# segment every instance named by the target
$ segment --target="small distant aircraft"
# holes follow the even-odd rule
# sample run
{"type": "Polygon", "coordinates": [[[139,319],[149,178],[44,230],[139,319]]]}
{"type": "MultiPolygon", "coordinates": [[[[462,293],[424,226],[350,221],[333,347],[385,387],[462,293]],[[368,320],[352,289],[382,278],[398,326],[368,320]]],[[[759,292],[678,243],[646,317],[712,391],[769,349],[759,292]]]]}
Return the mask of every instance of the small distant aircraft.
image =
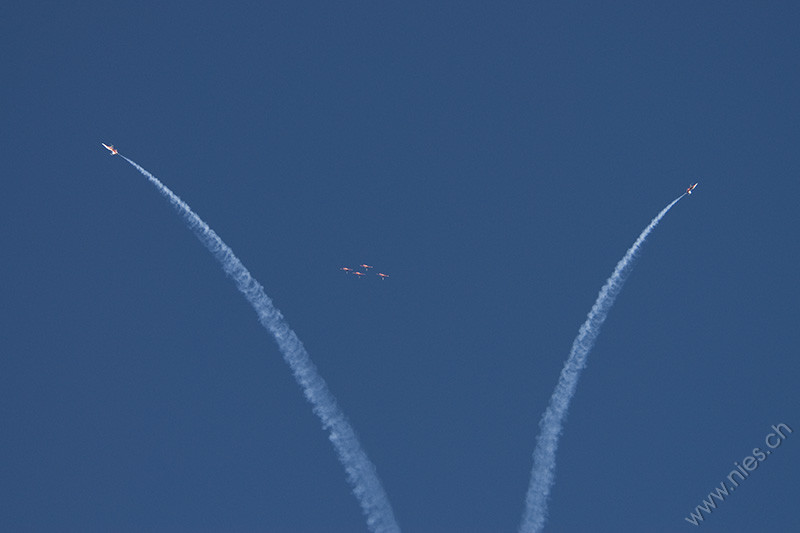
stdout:
{"type": "Polygon", "coordinates": [[[339,269],[348,273],[354,271],[351,268],[345,267],[343,267],[339,269]]]}
{"type": "Polygon", "coordinates": [[[696,188],[699,183],[700,182],[696,183],[695,184],[688,187],[686,193],[688,194],[692,194],[692,191],[696,188]]]}
{"type": "Polygon", "coordinates": [[[367,270],[371,268],[372,268],[372,266],[365,264],[362,264],[357,266],[365,267],[363,268],[366,270],[367,270]]]}
{"type": "Polygon", "coordinates": [[[360,277],[363,276],[365,276],[365,274],[361,272],[355,271],[354,270],[353,274],[360,277]]]}
{"type": "Polygon", "coordinates": [[[382,280],[384,280],[390,276],[383,273],[377,273],[377,275],[381,277],[382,280]]]}
{"type": "Polygon", "coordinates": [[[118,154],[118,150],[113,147],[115,146],[111,145],[111,146],[104,144],[106,143],[101,143],[104,147],[110,151],[112,153],[109,155],[116,155],[118,154]]]}

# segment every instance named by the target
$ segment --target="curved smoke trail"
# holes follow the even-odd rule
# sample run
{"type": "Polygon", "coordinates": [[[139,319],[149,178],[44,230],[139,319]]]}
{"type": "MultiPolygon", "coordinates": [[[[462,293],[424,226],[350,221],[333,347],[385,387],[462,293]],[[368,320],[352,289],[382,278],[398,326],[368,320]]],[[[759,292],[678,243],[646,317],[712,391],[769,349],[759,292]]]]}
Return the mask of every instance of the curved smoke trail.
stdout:
{"type": "Polygon", "coordinates": [[[633,260],[640,247],[654,228],[666,214],[685,194],[677,198],[662,210],[643,231],[616,266],[612,274],[600,291],[593,306],[574,341],[549,405],[540,422],[540,432],[533,455],[533,465],[530,484],[526,496],[526,506],[519,532],[536,533],[541,531],[546,520],[548,499],[554,480],[557,446],[570,402],[574,394],[582,369],[611,307],[620,291],[632,266],[633,260]]]}
{"type": "Polygon", "coordinates": [[[182,200],[150,173],[128,158],[121,156],[148,179],[179,213],[192,231],[221,264],[223,269],[234,281],[239,290],[256,311],[260,322],[274,337],[280,350],[316,414],[321,420],[324,428],[329,431],[329,437],[347,474],[348,479],[367,519],[368,528],[374,532],[400,532],[390,504],[373,465],[364,452],[353,429],[338,406],[326,383],[320,375],[301,342],[259,284],[232,251],[208,225],[182,200]]]}

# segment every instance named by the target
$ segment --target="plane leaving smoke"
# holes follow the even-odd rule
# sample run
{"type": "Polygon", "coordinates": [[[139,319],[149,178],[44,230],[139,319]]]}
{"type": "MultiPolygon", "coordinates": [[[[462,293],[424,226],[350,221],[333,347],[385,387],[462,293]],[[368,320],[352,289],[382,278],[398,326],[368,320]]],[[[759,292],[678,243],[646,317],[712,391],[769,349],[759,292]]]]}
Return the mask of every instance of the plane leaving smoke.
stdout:
{"type": "Polygon", "coordinates": [[[181,215],[188,226],[218,261],[256,312],[260,322],[274,337],[281,352],[317,416],[321,419],[324,428],[329,431],[329,437],[347,474],[348,479],[367,519],[368,528],[374,532],[399,532],[390,503],[377,475],[375,468],[364,452],[353,429],[342,412],[324,380],[319,374],[308,353],[295,333],[289,327],[279,310],[277,310],[259,282],[255,280],[234,253],[206,223],[182,200],[150,173],[128,158],[121,156],[148,179],[181,215]]]}
{"type": "Polygon", "coordinates": [[[574,341],[567,360],[563,368],[548,407],[540,422],[540,432],[533,455],[533,465],[530,484],[526,496],[526,505],[519,531],[525,533],[537,533],[541,531],[546,520],[548,499],[554,480],[556,461],[556,453],[565,418],[582,370],[585,366],[587,357],[593,346],[603,324],[631,269],[636,254],[647,237],[665,215],[687,193],[684,193],[663,209],[648,225],[618,263],[610,277],[602,288],[593,306],[574,341]]]}

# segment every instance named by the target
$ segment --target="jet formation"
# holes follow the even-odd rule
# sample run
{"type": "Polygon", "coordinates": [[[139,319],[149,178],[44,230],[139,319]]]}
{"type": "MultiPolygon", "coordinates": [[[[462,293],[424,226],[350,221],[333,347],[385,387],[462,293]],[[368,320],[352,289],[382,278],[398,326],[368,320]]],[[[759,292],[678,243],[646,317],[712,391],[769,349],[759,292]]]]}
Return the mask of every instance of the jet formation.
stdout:
{"type": "MultiPolygon", "coordinates": [[[[365,264],[356,265],[363,270],[357,270],[353,268],[345,267],[341,267],[338,269],[343,271],[347,274],[351,274],[360,279],[365,278],[370,270],[373,266],[365,264]]],[[[389,277],[389,275],[381,272],[376,272],[376,274],[382,281],[389,277]]]]}
{"type": "Polygon", "coordinates": [[[110,151],[112,153],[109,155],[117,155],[119,150],[115,149],[113,145],[106,145],[105,143],[101,143],[104,147],[110,151]]]}

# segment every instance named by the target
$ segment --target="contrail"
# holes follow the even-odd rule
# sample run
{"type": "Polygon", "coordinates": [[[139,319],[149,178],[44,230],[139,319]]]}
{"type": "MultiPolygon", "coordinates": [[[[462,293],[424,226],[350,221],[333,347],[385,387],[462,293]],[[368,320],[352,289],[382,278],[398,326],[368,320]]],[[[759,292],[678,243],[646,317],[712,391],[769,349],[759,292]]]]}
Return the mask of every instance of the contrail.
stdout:
{"type": "Polygon", "coordinates": [[[643,231],[616,266],[612,274],[600,291],[593,306],[574,341],[567,360],[563,368],[548,407],[539,424],[541,430],[533,455],[533,465],[530,484],[526,496],[526,505],[519,531],[523,533],[537,533],[541,531],[546,520],[548,499],[554,480],[557,447],[566,414],[582,370],[585,366],[587,357],[593,346],[603,324],[631,269],[636,254],[650,233],[671,208],[686,194],[673,201],[660,212],[643,231]]]}
{"type": "Polygon", "coordinates": [[[284,358],[313,408],[314,413],[321,419],[323,427],[329,431],[329,437],[347,474],[348,479],[366,517],[369,529],[374,532],[400,532],[393,511],[373,465],[364,452],[353,429],[342,412],[324,380],[319,374],[308,353],[294,331],[290,329],[283,316],[275,307],[259,282],[255,280],[234,253],[206,223],[183,201],[149,172],[131,160],[119,154],[148,179],[179,213],[193,232],[219,262],[224,270],[257,313],[260,323],[273,335],[284,358]]]}

